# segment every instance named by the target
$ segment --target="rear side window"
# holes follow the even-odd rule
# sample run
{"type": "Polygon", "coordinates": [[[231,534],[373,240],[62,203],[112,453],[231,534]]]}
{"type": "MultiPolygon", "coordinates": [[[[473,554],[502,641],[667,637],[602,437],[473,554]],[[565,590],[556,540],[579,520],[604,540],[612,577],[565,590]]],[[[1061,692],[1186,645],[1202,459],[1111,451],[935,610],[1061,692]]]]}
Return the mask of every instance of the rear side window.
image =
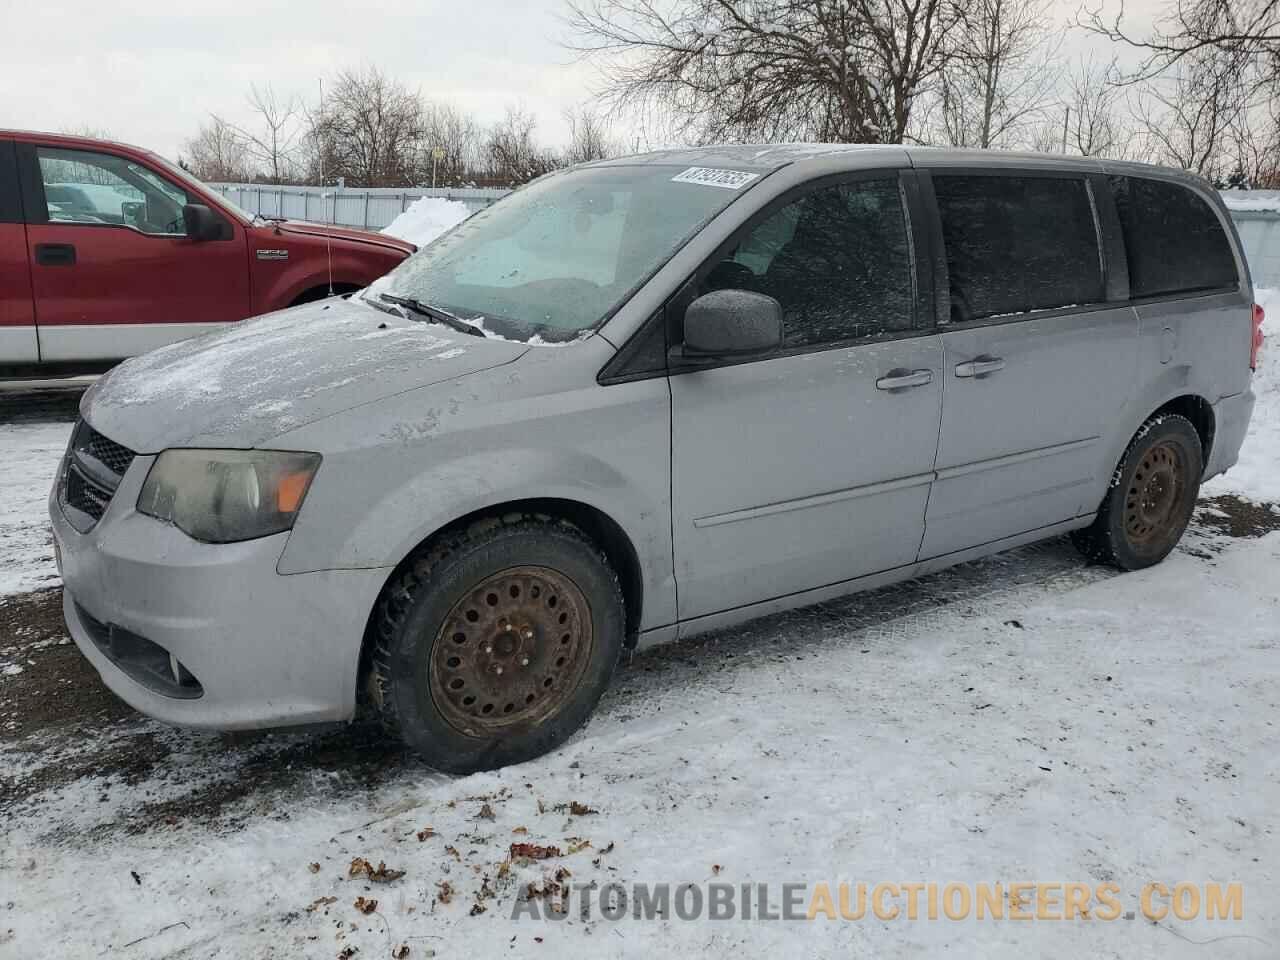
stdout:
{"type": "Polygon", "coordinates": [[[957,322],[1102,301],[1105,295],[1094,212],[1085,182],[1075,178],[934,175],[933,181],[940,215],[949,275],[952,322],[957,322]]]}
{"type": "Polygon", "coordinates": [[[772,296],[783,305],[785,347],[822,345],[909,330],[913,325],[912,257],[904,209],[897,178],[856,181],[817,189],[784,206],[752,227],[725,259],[710,269],[703,289],[749,289],[772,296]]]}
{"type": "Polygon", "coordinates": [[[1131,296],[1139,297],[1237,286],[1238,276],[1230,244],[1217,215],[1203,199],[1186,186],[1165,181],[1112,175],[1109,179],[1115,199],[1127,253],[1131,296]]]}

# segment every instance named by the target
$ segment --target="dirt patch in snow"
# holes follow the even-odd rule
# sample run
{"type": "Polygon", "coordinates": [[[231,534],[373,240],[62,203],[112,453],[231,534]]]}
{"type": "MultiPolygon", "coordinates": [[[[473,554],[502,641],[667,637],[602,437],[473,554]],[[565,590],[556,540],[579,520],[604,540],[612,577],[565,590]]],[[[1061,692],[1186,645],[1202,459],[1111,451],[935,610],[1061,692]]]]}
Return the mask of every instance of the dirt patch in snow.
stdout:
{"type": "MultiPolygon", "coordinates": [[[[58,735],[60,731],[73,732],[82,727],[98,728],[138,714],[111,693],[68,637],[62,615],[62,590],[57,588],[0,598],[0,661],[19,665],[23,672],[0,679],[0,744],[22,741],[36,733],[58,735]]],[[[54,739],[45,737],[33,740],[28,749],[42,752],[54,739]]]]}
{"type": "Polygon", "coordinates": [[[1199,502],[1197,518],[1199,523],[1224,535],[1235,538],[1255,538],[1280,529],[1280,506],[1269,504],[1260,504],[1232,495],[1224,495],[1203,499],[1199,502]]]}

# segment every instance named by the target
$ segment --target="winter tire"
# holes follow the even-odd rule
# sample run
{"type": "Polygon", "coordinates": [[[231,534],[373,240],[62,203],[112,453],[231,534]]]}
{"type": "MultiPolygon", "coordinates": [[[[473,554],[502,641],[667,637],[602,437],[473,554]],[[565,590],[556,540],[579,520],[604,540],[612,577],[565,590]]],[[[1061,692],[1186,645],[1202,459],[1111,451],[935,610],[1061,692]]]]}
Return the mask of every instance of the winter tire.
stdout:
{"type": "Polygon", "coordinates": [[[622,650],[625,618],[620,583],[602,551],[573,524],[548,517],[518,514],[481,521],[428,547],[387,587],[376,611],[369,693],[385,727],[400,736],[435,768],[456,774],[491,769],[532,759],[556,747],[585,722],[608,684],[622,650]]]}

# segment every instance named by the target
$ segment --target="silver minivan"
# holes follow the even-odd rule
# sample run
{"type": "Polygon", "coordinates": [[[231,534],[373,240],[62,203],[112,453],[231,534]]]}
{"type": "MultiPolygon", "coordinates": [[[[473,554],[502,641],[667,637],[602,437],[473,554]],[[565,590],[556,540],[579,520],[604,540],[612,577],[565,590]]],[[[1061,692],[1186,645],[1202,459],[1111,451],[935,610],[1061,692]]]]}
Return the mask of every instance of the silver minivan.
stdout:
{"type": "Polygon", "coordinates": [[[69,632],[111,689],[142,712],[179,725],[234,729],[352,719],[365,708],[442,770],[473,771],[530,759],[559,744],[587,719],[625,649],[674,639],[909,577],[1066,532],[1090,559],[1134,570],[1163,560],[1188,526],[1201,481],[1232,466],[1247,428],[1261,317],[1230,219],[1207,183],[1177,171],[1101,160],[895,147],[737,146],[664,152],[580,166],[536,181],[468,220],[361,293],[283,311],[125,362],[89,390],[50,500],[69,632]]]}

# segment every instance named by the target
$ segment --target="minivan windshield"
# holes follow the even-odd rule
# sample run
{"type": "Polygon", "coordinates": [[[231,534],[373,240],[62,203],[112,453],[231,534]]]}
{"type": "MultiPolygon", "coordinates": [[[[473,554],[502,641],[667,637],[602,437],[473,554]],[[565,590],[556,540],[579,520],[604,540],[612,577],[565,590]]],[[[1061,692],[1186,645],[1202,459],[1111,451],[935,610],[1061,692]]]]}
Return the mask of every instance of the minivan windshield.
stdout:
{"type": "Polygon", "coordinates": [[[507,339],[540,342],[567,342],[598,326],[710,219],[756,181],[757,175],[739,171],[718,171],[653,164],[580,168],[549,176],[519,190],[472,217],[400,265],[366,294],[373,297],[383,294],[434,307],[507,339]]]}

